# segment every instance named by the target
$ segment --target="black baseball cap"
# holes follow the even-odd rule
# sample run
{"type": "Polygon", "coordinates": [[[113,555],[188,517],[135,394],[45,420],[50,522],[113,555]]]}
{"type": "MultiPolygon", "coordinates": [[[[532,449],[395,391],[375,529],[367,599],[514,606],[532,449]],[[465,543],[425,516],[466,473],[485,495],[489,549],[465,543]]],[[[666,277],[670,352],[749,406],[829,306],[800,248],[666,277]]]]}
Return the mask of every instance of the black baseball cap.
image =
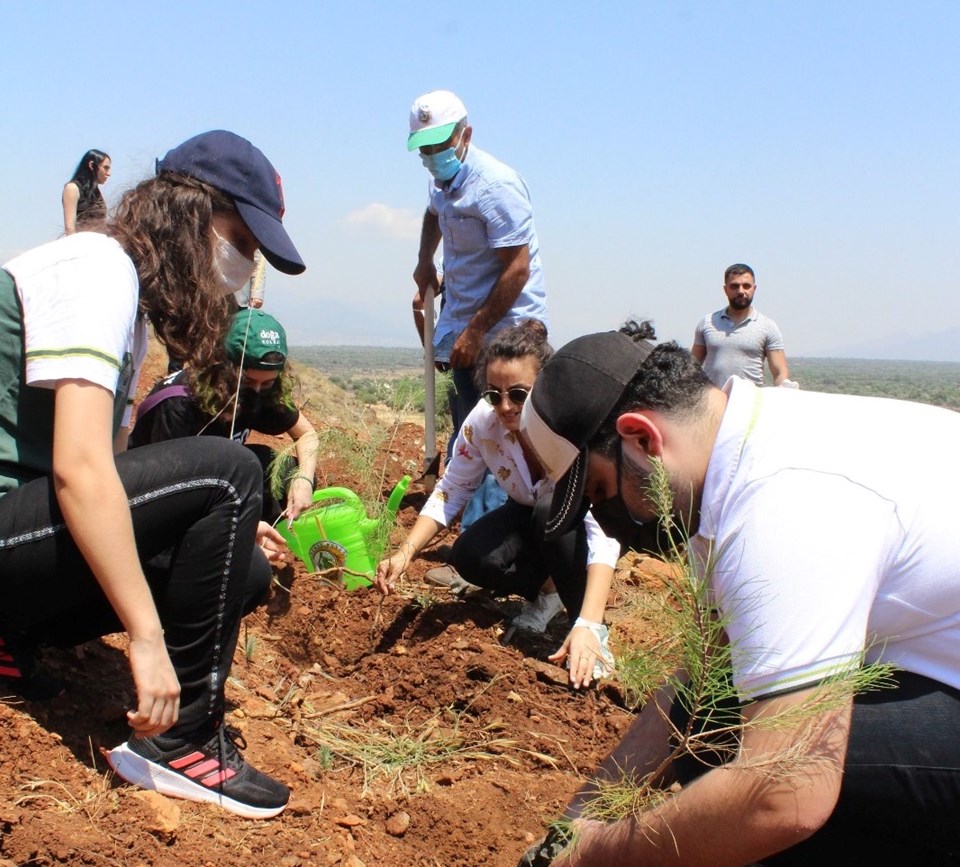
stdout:
{"type": "Polygon", "coordinates": [[[208,183],[230,197],[234,202],[238,212],[256,239],[266,259],[279,271],[289,274],[301,274],[306,266],[282,224],[285,207],[280,175],[260,150],[247,140],[229,131],[215,130],[197,135],[171,150],[156,163],[156,174],[168,172],[186,175],[208,183]]]}
{"type": "Polygon", "coordinates": [[[559,537],[584,516],[588,506],[583,497],[587,471],[588,445],[617,404],[642,363],[654,349],[654,344],[646,340],[637,341],[623,333],[616,331],[588,335],[575,339],[558,350],[539,372],[529,397],[522,407],[521,426],[555,485],[551,509],[543,535],[547,541],[559,537]]]}

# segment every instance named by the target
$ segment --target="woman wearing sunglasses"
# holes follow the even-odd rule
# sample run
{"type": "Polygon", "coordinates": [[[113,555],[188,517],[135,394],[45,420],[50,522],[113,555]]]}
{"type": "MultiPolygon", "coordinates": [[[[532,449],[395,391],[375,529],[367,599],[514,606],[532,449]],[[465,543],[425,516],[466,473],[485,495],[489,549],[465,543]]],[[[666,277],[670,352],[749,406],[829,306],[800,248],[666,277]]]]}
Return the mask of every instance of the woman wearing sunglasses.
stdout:
{"type": "Polygon", "coordinates": [[[486,347],[477,366],[482,399],[464,421],[456,441],[453,457],[406,539],[378,567],[375,584],[385,594],[429,541],[460,514],[488,469],[509,497],[505,504],[481,517],[459,536],[451,552],[451,564],[466,581],[502,595],[519,594],[528,600],[512,625],[542,633],[553,618],[566,608],[572,627],[562,647],[550,658],[558,662],[570,656],[570,681],[574,686],[587,685],[613,666],[602,617],[620,549],[617,541],[604,535],[590,514],[564,536],[550,543],[543,542],[543,526],[548,514],[554,484],[547,478],[532,448],[519,434],[521,409],[540,370],[552,354],[542,322],[529,320],[499,333],[486,347]]]}

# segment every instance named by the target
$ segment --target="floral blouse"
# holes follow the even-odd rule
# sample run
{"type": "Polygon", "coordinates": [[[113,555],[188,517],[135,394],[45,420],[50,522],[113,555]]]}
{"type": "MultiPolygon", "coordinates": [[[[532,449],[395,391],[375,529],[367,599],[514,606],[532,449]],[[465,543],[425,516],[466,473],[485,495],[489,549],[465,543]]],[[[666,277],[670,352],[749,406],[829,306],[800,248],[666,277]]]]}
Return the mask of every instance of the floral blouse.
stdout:
{"type": "MultiPolygon", "coordinates": [[[[462,425],[455,444],[452,458],[422,510],[422,514],[446,526],[461,513],[482,481],[485,471],[489,469],[500,486],[510,498],[520,504],[532,507],[542,498],[552,495],[555,483],[546,477],[534,483],[520,444],[519,434],[505,429],[492,406],[481,400],[471,411],[462,425]]],[[[596,562],[614,567],[620,555],[620,544],[602,531],[589,511],[584,519],[588,548],[588,565],[596,562]]]]}

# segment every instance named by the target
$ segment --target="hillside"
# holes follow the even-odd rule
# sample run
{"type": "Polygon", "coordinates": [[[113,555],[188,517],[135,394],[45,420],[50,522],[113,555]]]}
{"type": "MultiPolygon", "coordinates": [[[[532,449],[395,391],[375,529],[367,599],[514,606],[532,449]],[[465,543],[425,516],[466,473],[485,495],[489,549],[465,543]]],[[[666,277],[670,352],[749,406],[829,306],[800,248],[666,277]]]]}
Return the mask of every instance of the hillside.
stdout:
{"type": "MultiPolygon", "coordinates": [[[[68,693],[45,704],[0,699],[0,865],[209,865],[247,867],[252,862],[290,867],[307,864],[394,867],[452,865],[510,867],[560,810],[581,779],[613,745],[630,719],[621,688],[610,679],[599,688],[574,693],[566,684],[565,673],[544,660],[562,642],[563,626],[555,621],[546,640],[518,639],[504,645],[504,626],[519,609],[519,600],[494,602],[485,597],[459,600],[420,582],[424,571],[442,561],[450,534],[413,563],[401,593],[382,601],[376,591],[347,592],[307,574],[298,563],[290,594],[278,587],[269,605],[245,619],[228,688],[228,723],[242,732],[250,761],[293,787],[290,807],[278,819],[264,822],[242,820],[213,807],[141,792],[113,778],[100,753],[128,736],[123,714],[134,698],[120,635],[68,651],[45,650],[41,664],[69,681],[68,693]]],[[[422,428],[403,422],[379,442],[369,432],[377,422],[366,408],[304,366],[305,413],[327,434],[321,460],[325,483],[360,488],[367,479],[351,445],[376,445],[375,466],[385,468],[379,491],[386,494],[401,476],[422,466],[422,428]]],[[[656,640],[656,628],[639,616],[631,600],[663,589],[656,560],[625,560],[609,604],[615,643],[656,640]]],[[[426,495],[416,481],[402,502],[400,525],[411,525],[426,495]]],[[[166,361],[154,346],[141,391],[162,371],[166,361]]]]}

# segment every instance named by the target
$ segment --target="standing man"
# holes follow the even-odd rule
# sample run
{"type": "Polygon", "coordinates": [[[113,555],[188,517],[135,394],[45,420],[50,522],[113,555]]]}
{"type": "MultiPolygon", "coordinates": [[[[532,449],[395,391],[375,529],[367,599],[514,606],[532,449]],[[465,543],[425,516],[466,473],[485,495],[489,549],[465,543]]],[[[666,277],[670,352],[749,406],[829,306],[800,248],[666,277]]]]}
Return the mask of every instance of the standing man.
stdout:
{"type": "Polygon", "coordinates": [[[417,266],[413,275],[418,288],[413,301],[414,310],[421,309],[426,288],[439,289],[434,256],[443,240],[444,303],[435,330],[435,361],[450,363],[457,395],[452,408],[455,432],[480,397],[474,378],[474,366],[482,346],[490,336],[529,317],[548,323],[538,240],[527,186],[517,172],[471,144],[472,131],[463,102],[451,91],[437,90],[419,97],[412,105],[409,121],[408,151],[419,150],[421,161],[433,177],[423,221],[417,266]]]}
{"type": "MultiPolygon", "coordinates": [[[[877,864],[955,864],[960,855],[960,538],[956,530],[956,492],[960,487],[960,463],[952,458],[960,433],[960,413],[903,401],[762,388],[736,377],[716,389],[689,353],[672,343],[657,346],[612,332],[578,338],[557,352],[542,370],[524,407],[521,424],[556,487],[546,536],[562,532],[587,504],[604,531],[629,546],[637,522],[656,520],[648,482],[658,461],[669,477],[676,517],[690,532],[690,549],[701,570],[732,649],[731,672],[744,725],[732,760],[713,768],[695,762],[658,783],[683,785],[657,806],[615,823],[579,819],[579,838],[570,855],[555,858],[556,867],[620,864],[664,865],[835,864],[838,860],[877,864]],[[809,701],[832,674],[856,670],[863,661],[896,665],[895,686],[811,707],[809,701]]],[[[664,692],[653,696],[595,777],[602,779],[640,778],[660,766],[675,745],[665,719],[673,698],[664,692]]],[[[572,803],[567,816],[578,819],[594,786],[590,783],[572,803]]],[[[678,705],[673,707],[674,724],[685,730],[678,705]]]]}
{"type": "Polygon", "coordinates": [[[752,305],[757,286],[752,268],[744,264],[733,264],[724,273],[724,291],[729,302],[727,307],[703,318],[696,330],[691,354],[702,363],[710,381],[721,388],[732,374],[741,376],[759,385],[763,385],[763,363],[766,358],[776,386],[797,387],[790,379],[782,335],[776,323],[756,310],[752,305]]]}

